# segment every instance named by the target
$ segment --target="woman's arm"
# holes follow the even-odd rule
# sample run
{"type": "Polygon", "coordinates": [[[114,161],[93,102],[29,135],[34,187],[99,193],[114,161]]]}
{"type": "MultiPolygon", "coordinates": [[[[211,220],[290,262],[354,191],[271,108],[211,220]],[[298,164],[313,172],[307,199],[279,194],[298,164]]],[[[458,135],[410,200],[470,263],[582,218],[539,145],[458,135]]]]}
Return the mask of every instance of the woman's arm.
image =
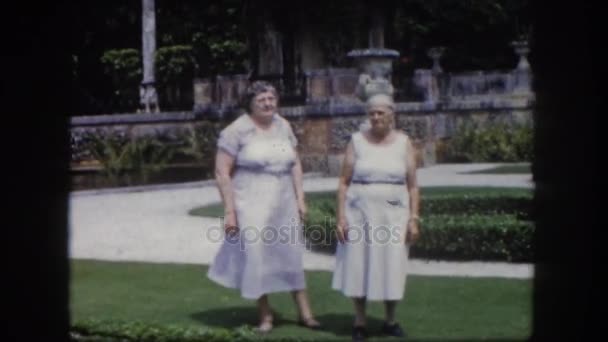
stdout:
{"type": "Polygon", "coordinates": [[[339,182],[337,196],[337,235],[339,242],[344,243],[347,239],[348,224],[345,215],[345,208],[346,194],[352,177],[354,164],[354,147],[351,139],[346,149],[339,182]]]}
{"type": "Polygon", "coordinates": [[[290,124],[286,119],[282,118],[281,119],[287,130],[287,136],[290,143],[293,149],[295,155],[294,164],[291,170],[293,185],[297,203],[300,220],[303,221],[306,219],[307,209],[303,187],[303,171],[301,161],[297,149],[297,140],[290,124]]]}
{"type": "Polygon", "coordinates": [[[307,210],[303,188],[303,173],[301,164],[300,159],[297,152],[296,153],[294,166],[292,168],[292,174],[294,189],[296,196],[300,218],[302,221],[306,219],[307,210]]]}
{"type": "Polygon", "coordinates": [[[410,206],[409,210],[410,214],[407,226],[407,237],[406,242],[413,243],[418,240],[420,234],[419,229],[419,221],[420,197],[416,174],[417,169],[416,160],[416,150],[409,138],[407,140],[406,183],[407,189],[410,200],[409,199],[410,206]]]}
{"type": "Polygon", "coordinates": [[[227,233],[232,235],[238,231],[238,223],[236,217],[233,194],[231,175],[235,161],[234,157],[220,149],[218,149],[215,162],[215,177],[224,207],[224,228],[227,233]]]}

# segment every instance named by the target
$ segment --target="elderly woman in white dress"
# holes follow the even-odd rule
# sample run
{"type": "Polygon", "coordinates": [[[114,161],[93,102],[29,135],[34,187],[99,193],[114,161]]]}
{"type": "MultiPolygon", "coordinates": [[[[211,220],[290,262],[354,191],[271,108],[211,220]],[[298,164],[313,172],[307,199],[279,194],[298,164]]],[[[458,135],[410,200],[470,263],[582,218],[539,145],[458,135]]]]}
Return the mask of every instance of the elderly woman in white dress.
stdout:
{"type": "Polygon", "coordinates": [[[336,263],[331,286],[354,300],[355,313],[353,340],[362,340],[367,336],[365,307],[367,300],[384,301],[386,314],[382,332],[387,335],[398,336],[406,335],[394,316],[397,302],[403,298],[407,271],[409,246],[419,238],[419,193],[416,177],[416,164],[414,147],[406,134],[394,128],[394,104],[390,96],[379,94],[371,97],[367,102],[368,123],[366,127],[353,134],[347,146],[338,189],[337,234],[339,242],[336,254],[336,263]]]}
{"type": "Polygon", "coordinates": [[[220,133],[216,158],[216,178],[224,206],[224,221],[225,239],[208,272],[208,277],[223,286],[239,289],[242,297],[257,300],[259,315],[258,332],[269,332],[273,326],[273,315],[268,299],[268,293],[291,291],[298,308],[299,324],[311,328],[319,328],[320,324],[314,318],[307,298],[305,276],[302,263],[303,241],[301,222],[307,212],[302,184],[302,169],[296,150],[297,142],[288,121],[277,113],[278,96],[274,87],[266,82],[256,81],[248,89],[244,104],[248,112],[240,116],[220,133]]]}

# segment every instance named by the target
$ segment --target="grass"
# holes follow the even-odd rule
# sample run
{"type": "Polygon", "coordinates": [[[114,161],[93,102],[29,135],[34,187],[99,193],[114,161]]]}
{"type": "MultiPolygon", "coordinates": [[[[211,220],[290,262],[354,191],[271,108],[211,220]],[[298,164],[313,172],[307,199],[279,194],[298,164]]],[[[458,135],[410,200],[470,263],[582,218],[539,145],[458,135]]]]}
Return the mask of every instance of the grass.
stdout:
{"type": "MultiPolygon", "coordinates": [[[[509,195],[524,195],[530,193],[530,189],[514,188],[490,187],[455,187],[452,186],[448,187],[422,187],[421,192],[422,200],[435,196],[456,195],[487,195],[489,196],[502,194],[509,195]]],[[[214,203],[204,206],[195,208],[190,210],[189,214],[194,216],[215,217],[223,216],[223,205],[220,203],[214,203]]],[[[333,190],[329,192],[316,192],[306,193],[306,198],[309,203],[318,200],[336,200],[336,194],[333,190]]]]}
{"type": "Polygon", "coordinates": [[[523,163],[519,164],[513,164],[497,166],[492,168],[467,172],[465,174],[531,174],[531,165],[528,163],[523,163]]]}
{"type": "MultiPolygon", "coordinates": [[[[205,276],[208,267],[193,265],[105,262],[86,260],[72,260],[71,313],[73,322],[87,319],[108,320],[141,321],[156,324],[169,324],[187,327],[235,328],[246,324],[255,325],[257,318],[254,301],[242,299],[236,290],[224,288],[212,282],[205,276]]],[[[506,338],[523,340],[530,334],[532,281],[514,279],[408,276],[405,300],[398,305],[397,316],[400,322],[404,324],[412,340],[444,339],[474,340],[506,338]]],[[[312,307],[318,318],[326,327],[327,331],[312,331],[295,325],[296,314],[295,307],[289,294],[283,293],[270,295],[271,303],[280,316],[268,338],[299,337],[321,340],[344,340],[349,338],[353,315],[351,301],[339,293],[330,289],[331,272],[307,272],[307,284],[312,307]]],[[[373,332],[379,330],[383,317],[383,305],[373,301],[368,308],[369,330],[373,332]]]]}

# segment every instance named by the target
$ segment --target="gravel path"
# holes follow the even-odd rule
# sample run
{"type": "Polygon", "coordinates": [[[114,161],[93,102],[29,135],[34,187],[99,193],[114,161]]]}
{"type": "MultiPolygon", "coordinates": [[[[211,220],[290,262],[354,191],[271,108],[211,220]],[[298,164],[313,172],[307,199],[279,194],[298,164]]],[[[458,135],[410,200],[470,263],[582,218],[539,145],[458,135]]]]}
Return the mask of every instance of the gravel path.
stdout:
{"type": "MultiPolygon", "coordinates": [[[[70,238],[69,245],[71,258],[88,259],[174,263],[209,264],[220,246],[210,235],[214,227],[219,227],[219,219],[197,217],[188,215],[188,211],[193,208],[220,201],[219,194],[213,181],[188,183],[72,192],[70,199],[70,238]]],[[[444,164],[418,169],[419,186],[484,186],[533,188],[531,175],[470,174],[466,172],[494,167],[499,164],[444,164]]],[[[413,259],[409,274],[485,277],[529,278],[533,276],[533,264],[518,264],[475,262],[447,262],[419,260],[413,259]]],[[[308,252],[304,255],[304,267],[308,270],[333,270],[334,256],[308,252]]],[[[327,191],[337,189],[337,178],[325,178],[313,174],[305,176],[304,191],[327,191]]]]}

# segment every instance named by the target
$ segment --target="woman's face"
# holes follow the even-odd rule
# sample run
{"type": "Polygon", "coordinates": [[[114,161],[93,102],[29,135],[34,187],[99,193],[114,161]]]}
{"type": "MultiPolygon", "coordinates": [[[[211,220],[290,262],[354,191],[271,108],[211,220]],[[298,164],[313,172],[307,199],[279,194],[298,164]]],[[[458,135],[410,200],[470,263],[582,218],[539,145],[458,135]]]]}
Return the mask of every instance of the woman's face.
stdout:
{"type": "Polygon", "coordinates": [[[379,105],[373,106],[368,109],[368,115],[371,126],[372,133],[378,133],[380,134],[388,132],[391,128],[393,117],[393,112],[388,106],[379,105]]]}
{"type": "Polygon", "coordinates": [[[261,119],[265,118],[269,118],[273,116],[276,111],[277,107],[277,98],[275,94],[271,91],[267,91],[257,95],[252,99],[251,108],[251,115],[261,119]]]}

